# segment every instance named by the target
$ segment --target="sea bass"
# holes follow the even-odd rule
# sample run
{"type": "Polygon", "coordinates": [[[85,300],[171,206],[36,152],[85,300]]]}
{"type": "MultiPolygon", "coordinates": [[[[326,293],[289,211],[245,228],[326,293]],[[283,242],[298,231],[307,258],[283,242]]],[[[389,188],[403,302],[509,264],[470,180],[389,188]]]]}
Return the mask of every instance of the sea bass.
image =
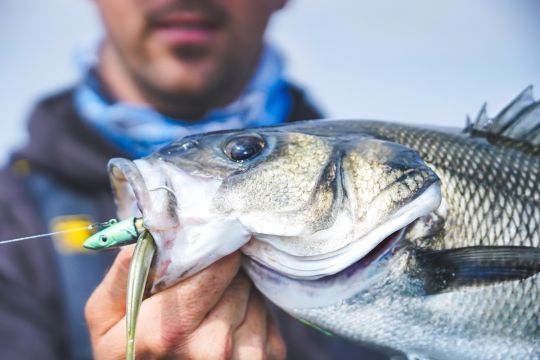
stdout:
{"type": "Polygon", "coordinates": [[[488,118],[484,107],[475,121],[462,133],[376,121],[307,121],[272,127],[216,132],[183,138],[140,160],[112,159],[109,167],[120,218],[140,217],[157,245],[150,291],[157,292],[197,272],[222,257],[239,249],[245,254],[243,268],[264,295],[293,316],[352,341],[396,349],[410,356],[439,359],[523,359],[540,357],[540,104],[534,101],[530,86],[495,118],[488,118]]]}

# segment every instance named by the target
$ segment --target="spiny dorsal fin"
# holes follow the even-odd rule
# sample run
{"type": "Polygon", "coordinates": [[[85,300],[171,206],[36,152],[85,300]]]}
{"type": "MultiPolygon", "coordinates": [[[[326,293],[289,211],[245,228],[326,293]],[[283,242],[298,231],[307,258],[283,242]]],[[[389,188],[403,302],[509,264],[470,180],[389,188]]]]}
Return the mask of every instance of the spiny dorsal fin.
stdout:
{"type": "Polygon", "coordinates": [[[540,272],[540,248],[512,246],[477,246],[461,248],[440,250],[418,250],[415,255],[417,266],[417,276],[423,280],[425,294],[433,294],[451,291],[464,286],[483,285],[498,283],[505,281],[525,279],[540,272]]]}
{"type": "Polygon", "coordinates": [[[514,148],[529,153],[536,154],[540,154],[540,101],[535,101],[533,95],[533,88],[531,84],[524,90],[494,118],[490,118],[487,114],[487,106],[485,103],[473,123],[468,116],[465,131],[473,137],[482,137],[487,139],[491,143],[497,144],[514,148]]]}

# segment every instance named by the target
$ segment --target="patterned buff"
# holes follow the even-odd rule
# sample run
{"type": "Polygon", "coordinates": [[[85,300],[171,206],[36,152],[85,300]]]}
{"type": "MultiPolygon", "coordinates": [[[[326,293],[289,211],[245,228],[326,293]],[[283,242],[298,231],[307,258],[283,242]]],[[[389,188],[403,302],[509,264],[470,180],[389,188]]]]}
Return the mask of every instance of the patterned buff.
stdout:
{"type": "Polygon", "coordinates": [[[283,77],[283,65],[279,54],[272,48],[268,46],[265,50],[255,74],[251,81],[241,96],[235,101],[224,108],[211,110],[200,122],[192,123],[167,117],[155,111],[151,107],[120,102],[109,103],[96,89],[95,80],[91,70],[92,64],[85,66],[85,76],[75,93],[75,104],[78,111],[85,120],[111,141],[135,157],[142,157],[148,155],[164,145],[184,136],[211,131],[261,126],[278,124],[284,122],[289,112],[292,100],[287,89],[287,83],[283,77]]]}

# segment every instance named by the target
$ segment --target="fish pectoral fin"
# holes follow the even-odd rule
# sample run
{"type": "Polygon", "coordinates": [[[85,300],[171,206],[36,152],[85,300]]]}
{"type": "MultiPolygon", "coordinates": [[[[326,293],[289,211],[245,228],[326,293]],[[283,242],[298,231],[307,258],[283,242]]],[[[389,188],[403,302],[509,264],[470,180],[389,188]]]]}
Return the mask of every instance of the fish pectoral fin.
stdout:
{"type": "Polygon", "coordinates": [[[532,247],[508,246],[476,246],[462,248],[439,250],[416,250],[415,255],[416,266],[415,275],[423,280],[424,289],[427,294],[433,294],[450,291],[463,286],[484,285],[505,281],[525,279],[540,272],[540,248],[532,247]]]}

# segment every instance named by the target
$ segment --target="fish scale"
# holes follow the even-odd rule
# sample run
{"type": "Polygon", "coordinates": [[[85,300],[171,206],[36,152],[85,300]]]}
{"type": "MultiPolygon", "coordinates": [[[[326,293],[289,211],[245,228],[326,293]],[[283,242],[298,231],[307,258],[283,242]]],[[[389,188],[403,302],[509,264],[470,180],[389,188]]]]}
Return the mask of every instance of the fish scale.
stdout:
{"type": "Polygon", "coordinates": [[[433,130],[420,130],[411,127],[395,125],[373,124],[365,126],[366,130],[391,141],[396,141],[417,151],[435,171],[441,179],[443,197],[448,200],[451,211],[446,220],[445,246],[460,247],[478,245],[493,245],[540,246],[540,191],[538,173],[540,166],[540,157],[525,154],[515,150],[484,143],[475,142],[465,135],[449,136],[433,130]],[[527,232],[510,232],[510,227],[517,228],[511,222],[513,218],[530,219],[527,223],[527,232]],[[471,224],[477,224],[481,227],[488,228],[494,227],[497,231],[479,239],[476,226],[471,224]],[[494,218],[493,213],[501,214],[500,218],[494,218]],[[495,198],[488,196],[491,192],[496,194],[495,198]],[[433,148],[442,150],[434,153],[433,148]]]}
{"type": "MultiPolygon", "coordinates": [[[[506,283],[495,286],[472,288],[461,293],[454,292],[442,294],[427,298],[407,296],[407,282],[403,281],[402,295],[396,295],[395,291],[387,291],[372,289],[370,295],[362,294],[333,307],[307,310],[291,310],[294,315],[315,323],[324,328],[361,343],[373,343],[391,348],[406,349],[408,353],[425,353],[426,348],[437,350],[429,355],[436,359],[538,359],[540,342],[540,325],[538,317],[540,310],[540,278],[536,276],[520,282],[506,283]],[[356,321],[349,321],[353,316],[356,321]],[[363,314],[359,318],[356,314],[363,314]]],[[[386,280],[398,283],[397,278],[386,280]]]]}

